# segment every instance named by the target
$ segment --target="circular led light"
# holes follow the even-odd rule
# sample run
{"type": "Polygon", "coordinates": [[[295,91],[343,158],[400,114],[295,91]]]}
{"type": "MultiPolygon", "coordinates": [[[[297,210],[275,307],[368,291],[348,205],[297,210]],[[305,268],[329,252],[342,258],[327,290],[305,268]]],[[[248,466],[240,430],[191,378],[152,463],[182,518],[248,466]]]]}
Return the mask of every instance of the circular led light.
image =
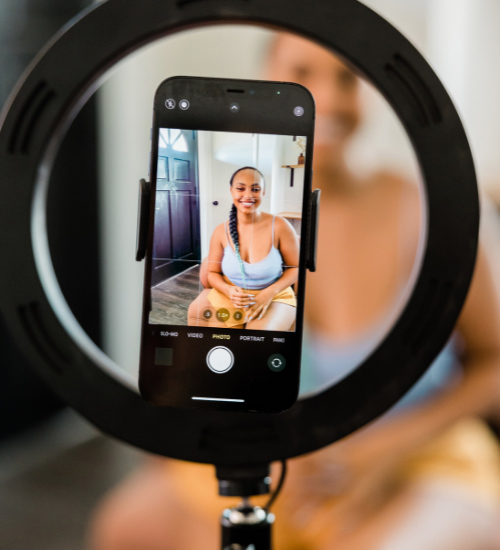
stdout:
{"type": "Polygon", "coordinates": [[[389,23],[356,0],[311,0],[305,13],[302,0],[226,0],[208,1],[184,0],[107,0],[94,5],[55,38],[30,67],[0,119],[0,252],[2,256],[0,310],[16,341],[41,375],[60,396],[105,432],[149,451],[186,460],[219,464],[260,464],[309,452],[342,438],[387,410],[412,386],[437,355],[452,330],[468,290],[476,255],[479,212],[475,175],[470,151],[459,117],[441,83],[417,50],[389,23]],[[52,165],[66,128],[97,85],[101,75],[130,52],[158,38],[187,28],[224,22],[251,23],[297,32],[342,55],[375,85],[396,111],[416,150],[424,180],[427,221],[425,247],[413,291],[397,322],[372,354],[352,374],[322,393],[302,400],[282,415],[264,415],[198,410],[180,410],[153,407],[141,399],[128,380],[101,351],[93,345],[73,317],[60,292],[49,255],[45,219],[47,186],[52,165]]]}

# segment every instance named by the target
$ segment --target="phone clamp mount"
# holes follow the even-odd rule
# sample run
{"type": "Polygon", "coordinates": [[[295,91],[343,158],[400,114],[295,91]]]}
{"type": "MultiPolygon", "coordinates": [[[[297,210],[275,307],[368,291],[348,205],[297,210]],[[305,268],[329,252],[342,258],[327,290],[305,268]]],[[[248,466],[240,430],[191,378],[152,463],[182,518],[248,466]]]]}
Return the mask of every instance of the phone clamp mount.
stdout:
{"type": "MultiPolygon", "coordinates": [[[[244,469],[308,453],[339,440],[385,412],[419,379],[447,341],[466,297],[476,258],[479,221],[479,202],[471,152],[459,116],[443,86],[422,56],[393,26],[357,0],[310,0],[306,11],[302,0],[106,0],[92,5],[66,27],[39,54],[16,87],[0,117],[0,252],[5,260],[0,271],[0,287],[10,291],[0,293],[0,310],[15,342],[50,387],[102,431],[148,451],[173,458],[244,469]],[[299,400],[290,410],[277,415],[155,408],[138,396],[137,383],[108,358],[85,334],[64,299],[51,261],[47,239],[46,200],[52,166],[68,126],[109,69],[133,51],[160,38],[191,28],[224,23],[243,23],[290,31],[304,36],[340,55],[376,86],[395,111],[412,141],[421,169],[424,190],[425,229],[412,292],[398,318],[376,349],[348,376],[322,392],[299,400]]],[[[260,516],[242,510],[227,519],[238,518],[237,525],[247,525],[260,516]]]]}

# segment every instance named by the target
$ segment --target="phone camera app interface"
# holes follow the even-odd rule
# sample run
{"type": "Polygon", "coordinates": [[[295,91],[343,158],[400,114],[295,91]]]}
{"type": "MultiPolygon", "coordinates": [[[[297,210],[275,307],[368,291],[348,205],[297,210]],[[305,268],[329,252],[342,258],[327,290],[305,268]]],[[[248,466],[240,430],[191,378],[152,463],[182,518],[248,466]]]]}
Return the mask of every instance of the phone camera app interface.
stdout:
{"type": "MultiPolygon", "coordinates": [[[[161,128],[159,134],[154,219],[154,233],[151,278],[151,310],[148,322],[153,325],[174,325],[230,329],[295,332],[304,182],[304,163],[307,139],[299,136],[218,132],[161,128]]],[[[284,358],[274,355],[268,368],[278,371],[284,368],[284,358]]]]}

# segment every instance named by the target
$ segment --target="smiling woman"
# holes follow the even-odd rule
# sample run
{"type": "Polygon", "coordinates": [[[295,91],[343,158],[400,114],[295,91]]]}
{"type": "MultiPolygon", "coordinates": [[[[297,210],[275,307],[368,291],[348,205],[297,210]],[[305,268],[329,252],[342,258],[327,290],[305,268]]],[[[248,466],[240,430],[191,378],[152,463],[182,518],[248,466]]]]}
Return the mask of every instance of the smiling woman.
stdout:
{"type": "Polygon", "coordinates": [[[260,207],[266,191],[264,176],[257,168],[247,166],[237,170],[230,179],[232,202],[229,219],[216,227],[211,239],[207,269],[207,283],[213,289],[204,292],[191,304],[188,314],[189,325],[283,331],[292,330],[296,316],[296,299],[292,286],[298,280],[299,245],[298,238],[290,224],[284,218],[260,211],[260,207]],[[217,309],[216,316],[207,318],[206,311],[211,311],[210,306],[217,309]]]}

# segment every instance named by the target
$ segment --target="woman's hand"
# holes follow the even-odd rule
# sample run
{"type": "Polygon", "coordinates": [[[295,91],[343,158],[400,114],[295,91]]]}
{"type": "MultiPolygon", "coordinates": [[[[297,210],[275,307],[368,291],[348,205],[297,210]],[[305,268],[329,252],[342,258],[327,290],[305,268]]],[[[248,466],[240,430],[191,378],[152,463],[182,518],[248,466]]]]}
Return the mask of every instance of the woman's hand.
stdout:
{"type": "Polygon", "coordinates": [[[246,293],[243,289],[237,286],[228,285],[226,294],[234,306],[238,308],[245,308],[249,307],[253,304],[255,304],[255,296],[251,294],[246,293]]]}
{"type": "Polygon", "coordinates": [[[266,313],[268,308],[272,301],[275,295],[274,291],[269,287],[262,290],[252,299],[253,301],[246,314],[245,323],[255,320],[262,319],[266,313]]]}

